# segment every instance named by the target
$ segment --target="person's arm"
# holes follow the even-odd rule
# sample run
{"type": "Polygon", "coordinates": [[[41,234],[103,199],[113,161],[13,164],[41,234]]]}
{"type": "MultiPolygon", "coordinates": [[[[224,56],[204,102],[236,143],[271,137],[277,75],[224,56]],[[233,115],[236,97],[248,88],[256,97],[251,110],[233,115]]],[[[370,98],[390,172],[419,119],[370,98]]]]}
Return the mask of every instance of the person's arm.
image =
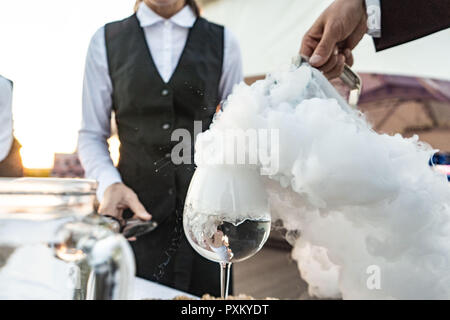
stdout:
{"type": "Polygon", "coordinates": [[[0,163],[9,155],[13,141],[13,132],[12,109],[12,85],[10,81],[0,76],[0,163]]]}
{"type": "Polygon", "coordinates": [[[383,50],[433,33],[450,27],[450,1],[446,0],[341,0],[335,0],[321,15],[307,32],[303,39],[300,51],[302,55],[309,57],[311,65],[320,69],[330,79],[336,77],[341,74],[345,62],[350,65],[353,61],[351,51],[359,42],[367,31],[374,39],[377,51],[383,50]]]}
{"type": "Polygon", "coordinates": [[[110,124],[112,108],[112,85],[109,76],[106,54],[104,35],[104,28],[101,28],[93,37],[90,44],[86,60],[82,100],[82,124],[79,132],[78,147],[79,156],[86,173],[86,177],[97,180],[99,184],[97,194],[99,201],[101,201],[105,190],[112,184],[122,182],[119,172],[114,166],[110,156],[107,140],[110,136],[111,128],[110,124]]]}
{"type": "Polygon", "coordinates": [[[387,49],[431,34],[450,27],[450,0],[381,0],[381,37],[374,39],[377,51],[387,49]]]}
{"type": "Polygon", "coordinates": [[[242,81],[243,81],[243,74],[242,59],[240,47],[239,43],[237,39],[232,32],[225,27],[224,36],[224,49],[223,68],[219,86],[219,93],[221,100],[225,100],[232,91],[234,86],[242,81]]]}
{"type": "Polygon", "coordinates": [[[104,33],[104,28],[100,28],[92,38],[87,54],[83,86],[82,109],[82,123],[78,140],[78,153],[83,167],[86,173],[86,177],[97,180],[99,184],[97,194],[100,204],[99,212],[121,219],[123,210],[129,208],[134,212],[137,217],[143,220],[149,220],[151,217],[139,201],[136,194],[129,188],[122,183],[121,176],[111,160],[107,140],[110,136],[112,104],[112,84],[109,74],[104,33]]]}

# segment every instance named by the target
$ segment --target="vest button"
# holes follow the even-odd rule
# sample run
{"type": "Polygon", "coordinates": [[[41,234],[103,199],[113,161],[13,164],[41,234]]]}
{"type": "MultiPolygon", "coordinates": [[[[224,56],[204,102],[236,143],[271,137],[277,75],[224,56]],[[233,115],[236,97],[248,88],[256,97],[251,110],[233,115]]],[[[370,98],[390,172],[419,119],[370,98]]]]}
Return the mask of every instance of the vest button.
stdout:
{"type": "Polygon", "coordinates": [[[174,191],[171,187],[168,191],[169,196],[170,195],[173,195],[174,191]]]}
{"type": "Polygon", "coordinates": [[[168,89],[164,89],[161,91],[161,95],[164,96],[168,96],[170,92],[169,91],[168,89]]]}
{"type": "Polygon", "coordinates": [[[165,156],[165,158],[170,158],[171,157],[171,153],[166,153],[165,156]]]}
{"type": "Polygon", "coordinates": [[[166,123],[162,125],[162,129],[164,130],[168,130],[170,128],[170,124],[168,123],[166,123]]]}

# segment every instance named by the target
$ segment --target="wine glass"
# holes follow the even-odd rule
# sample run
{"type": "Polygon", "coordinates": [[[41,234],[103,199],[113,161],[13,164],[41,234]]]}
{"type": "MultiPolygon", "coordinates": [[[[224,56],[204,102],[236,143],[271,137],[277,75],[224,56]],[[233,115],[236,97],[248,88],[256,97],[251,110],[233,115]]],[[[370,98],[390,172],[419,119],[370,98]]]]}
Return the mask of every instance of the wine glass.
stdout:
{"type": "Polygon", "coordinates": [[[198,167],[191,181],[186,199],[183,218],[184,231],[190,244],[199,254],[208,259],[219,263],[221,268],[221,298],[227,298],[228,294],[230,267],[232,263],[238,262],[248,259],[259,251],[267,240],[271,226],[271,219],[268,202],[268,198],[264,187],[262,178],[255,167],[222,165],[198,167]]]}

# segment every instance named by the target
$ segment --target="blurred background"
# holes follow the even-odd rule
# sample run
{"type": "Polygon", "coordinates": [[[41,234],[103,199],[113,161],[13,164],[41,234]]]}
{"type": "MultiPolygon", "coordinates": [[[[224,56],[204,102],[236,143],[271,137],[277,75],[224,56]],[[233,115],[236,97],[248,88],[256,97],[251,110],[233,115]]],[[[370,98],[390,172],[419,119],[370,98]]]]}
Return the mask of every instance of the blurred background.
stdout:
{"type": "MultiPolygon", "coordinates": [[[[89,41],[96,30],[107,22],[120,19],[132,14],[135,0],[80,0],[76,1],[56,0],[35,1],[31,0],[1,0],[0,5],[0,74],[14,81],[13,111],[15,135],[22,145],[21,154],[27,175],[38,176],[81,177],[85,175],[76,155],[77,132],[81,121],[81,93],[85,58],[89,41]]],[[[354,70],[360,73],[363,80],[363,91],[359,108],[363,111],[378,132],[410,136],[415,134],[441,152],[435,159],[438,169],[450,175],[447,153],[450,149],[450,30],[445,30],[434,35],[376,54],[371,38],[367,36],[354,51],[355,61],[354,70]]],[[[228,26],[240,41],[247,84],[251,83],[272,71],[284,67],[298,51],[303,35],[318,16],[332,1],[325,0],[201,0],[202,15],[210,20],[228,26]]],[[[236,266],[237,290],[259,296],[273,295],[282,298],[296,298],[306,294],[304,285],[299,278],[295,263],[289,260],[288,244],[276,232],[272,237],[268,247],[254,258],[236,266]],[[263,274],[264,270],[272,268],[278,263],[279,275],[259,282],[257,276],[263,274]]],[[[113,161],[117,162],[119,142],[113,133],[110,144],[113,161]]],[[[343,89],[339,81],[334,81],[337,88],[343,89]]]]}
{"type": "MultiPolygon", "coordinates": [[[[71,154],[75,152],[78,128],[81,120],[81,92],[85,57],[90,39],[94,32],[107,22],[125,17],[132,13],[134,0],[91,0],[67,1],[48,0],[39,2],[31,0],[1,0],[0,5],[0,73],[15,82],[13,106],[16,136],[23,146],[21,151],[24,166],[29,169],[48,169],[53,168],[55,153],[71,154]]],[[[355,70],[361,73],[364,81],[364,89],[361,107],[368,115],[377,130],[390,133],[399,132],[407,134],[418,133],[420,137],[442,151],[450,151],[449,127],[450,75],[450,40],[450,29],[431,36],[376,54],[371,39],[368,35],[355,50],[355,70]]],[[[211,20],[225,25],[233,31],[240,41],[243,56],[245,77],[250,82],[287,64],[298,51],[302,36],[314,20],[331,1],[327,0],[200,0],[203,15],[211,20]]],[[[118,141],[111,139],[113,158],[118,159],[118,141]]],[[[68,157],[61,156],[64,162],[69,161],[68,157]]]]}

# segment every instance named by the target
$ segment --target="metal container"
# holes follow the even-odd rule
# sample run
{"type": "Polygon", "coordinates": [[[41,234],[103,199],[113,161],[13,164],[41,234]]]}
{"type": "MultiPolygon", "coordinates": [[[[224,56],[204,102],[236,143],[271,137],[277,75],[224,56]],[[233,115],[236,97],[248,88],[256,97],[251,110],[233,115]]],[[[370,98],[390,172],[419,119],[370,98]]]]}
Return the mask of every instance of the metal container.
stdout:
{"type": "MultiPolygon", "coordinates": [[[[312,73],[312,80],[310,85],[315,86],[323,94],[317,98],[335,98],[337,101],[344,110],[348,110],[348,106],[353,108],[357,108],[362,88],[362,81],[358,74],[353,71],[349,66],[345,64],[343,73],[339,77],[342,81],[342,82],[350,89],[347,103],[332,85],[319,70],[314,68],[309,65],[309,58],[299,55],[292,58],[292,64],[296,67],[300,67],[302,64],[311,67],[312,73]]],[[[317,93],[317,90],[313,91],[317,93]]]]}
{"type": "Polygon", "coordinates": [[[115,232],[118,227],[94,213],[94,206],[96,185],[94,181],[77,179],[19,178],[17,179],[0,179],[0,299],[125,299],[130,298],[135,271],[134,256],[126,239],[115,232]]]}

